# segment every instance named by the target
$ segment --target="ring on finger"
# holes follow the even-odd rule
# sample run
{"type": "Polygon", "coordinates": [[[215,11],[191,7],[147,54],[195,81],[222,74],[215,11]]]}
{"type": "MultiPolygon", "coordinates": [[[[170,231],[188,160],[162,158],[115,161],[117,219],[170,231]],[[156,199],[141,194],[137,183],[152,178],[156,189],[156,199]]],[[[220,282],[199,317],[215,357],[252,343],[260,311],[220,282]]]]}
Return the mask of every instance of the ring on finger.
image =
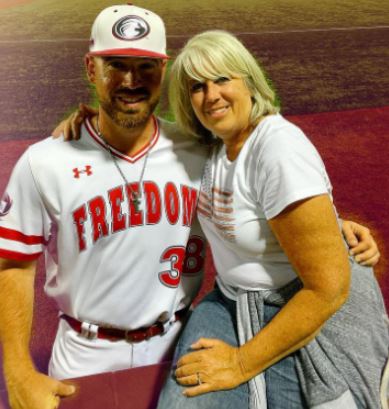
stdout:
{"type": "Polygon", "coordinates": [[[198,372],[196,373],[197,377],[197,384],[199,385],[203,384],[202,383],[200,376],[200,373],[198,372]]]}

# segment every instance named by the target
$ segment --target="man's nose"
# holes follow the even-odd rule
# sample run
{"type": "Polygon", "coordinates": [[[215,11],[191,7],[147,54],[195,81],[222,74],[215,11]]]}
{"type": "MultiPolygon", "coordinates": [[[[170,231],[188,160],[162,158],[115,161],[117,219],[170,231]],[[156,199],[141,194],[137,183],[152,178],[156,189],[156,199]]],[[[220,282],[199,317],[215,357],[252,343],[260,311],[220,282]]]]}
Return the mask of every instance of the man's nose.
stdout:
{"type": "Polygon", "coordinates": [[[129,70],[125,73],[124,78],[124,85],[131,87],[135,87],[141,84],[141,79],[139,73],[135,70],[129,70]]]}

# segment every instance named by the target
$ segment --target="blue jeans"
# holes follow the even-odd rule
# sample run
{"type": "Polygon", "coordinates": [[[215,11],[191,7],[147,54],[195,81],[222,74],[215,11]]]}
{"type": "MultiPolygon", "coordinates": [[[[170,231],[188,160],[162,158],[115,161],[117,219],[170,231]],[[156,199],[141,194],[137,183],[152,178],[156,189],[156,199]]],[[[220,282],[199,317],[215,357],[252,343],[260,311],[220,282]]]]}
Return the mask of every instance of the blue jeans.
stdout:
{"type": "MultiPolygon", "coordinates": [[[[236,320],[236,305],[234,301],[227,299],[217,287],[216,289],[206,296],[193,312],[179,340],[175,354],[175,362],[183,355],[190,352],[190,345],[201,337],[212,338],[217,338],[233,346],[238,346],[238,340],[236,320]]],[[[191,398],[185,397],[182,393],[184,388],[175,381],[174,372],[174,366],[161,393],[158,409],[249,409],[249,391],[247,382],[234,389],[213,392],[191,398]]],[[[303,400],[298,381],[293,356],[289,356],[280,361],[265,372],[267,388],[268,409],[302,409],[306,408],[303,400]]],[[[269,321],[278,311],[277,307],[265,305],[265,322],[269,321]]]]}

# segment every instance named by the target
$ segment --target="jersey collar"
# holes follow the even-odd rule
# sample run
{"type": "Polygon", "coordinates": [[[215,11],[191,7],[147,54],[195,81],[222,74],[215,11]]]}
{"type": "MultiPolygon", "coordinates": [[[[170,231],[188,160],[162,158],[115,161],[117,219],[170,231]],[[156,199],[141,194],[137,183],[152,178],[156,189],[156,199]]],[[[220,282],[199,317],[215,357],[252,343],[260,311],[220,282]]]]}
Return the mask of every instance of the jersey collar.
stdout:
{"type": "MultiPolygon", "coordinates": [[[[157,142],[160,134],[159,125],[157,118],[153,114],[152,118],[154,122],[154,127],[155,131],[151,138],[151,141],[147,143],[138,151],[134,155],[130,156],[124,154],[112,147],[111,146],[111,150],[112,154],[119,158],[127,161],[131,163],[135,163],[145,155],[148,151],[152,149],[157,142]]],[[[85,127],[89,136],[97,142],[103,148],[108,151],[108,149],[105,143],[95,130],[92,125],[89,118],[85,118],[85,127]]]]}

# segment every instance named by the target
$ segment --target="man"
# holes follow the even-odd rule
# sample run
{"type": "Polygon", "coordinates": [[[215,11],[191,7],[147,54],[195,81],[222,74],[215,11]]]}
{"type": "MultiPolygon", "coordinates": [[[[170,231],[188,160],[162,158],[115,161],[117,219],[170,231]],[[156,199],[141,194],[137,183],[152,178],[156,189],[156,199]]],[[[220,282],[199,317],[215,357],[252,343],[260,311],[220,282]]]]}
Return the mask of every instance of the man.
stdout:
{"type": "MultiPolygon", "coordinates": [[[[85,120],[79,140],[70,142],[49,138],[30,147],[15,167],[0,208],[0,331],[4,355],[4,367],[10,402],[13,408],[44,409],[58,407],[60,396],[72,395],[74,388],[57,380],[161,362],[169,353],[181,328],[181,320],[199,288],[202,276],[204,241],[194,217],[206,149],[177,131],[174,125],[154,118],[153,112],[158,100],[166,65],[165,32],[162,20],[150,11],[130,5],[108,7],[100,13],[93,24],[90,51],[85,60],[88,78],[95,86],[100,105],[97,117],[85,120]],[[55,299],[62,313],[49,367],[50,377],[36,372],[28,350],[32,317],[33,287],[37,258],[45,251],[47,276],[45,288],[47,294],[55,299]]],[[[354,224],[348,231],[350,240],[355,238],[352,228],[357,228],[354,224]]]]}
{"type": "Polygon", "coordinates": [[[16,165],[4,197],[0,228],[1,292],[0,330],[4,349],[4,367],[11,407],[46,408],[57,407],[60,396],[72,394],[72,387],[54,380],[156,363],[166,359],[178,335],[182,320],[201,283],[205,245],[194,217],[206,151],[195,141],[180,134],[173,125],[154,118],[153,112],[159,100],[161,85],[166,68],[165,30],[161,18],[150,11],[130,5],[108,7],[101,12],[94,22],[89,53],[85,59],[88,78],[95,86],[100,105],[98,117],[84,123],[81,140],[70,142],[49,138],[30,147],[16,165]],[[54,297],[62,313],[49,367],[50,378],[36,372],[28,351],[32,313],[33,284],[37,259],[42,252],[46,253],[47,278],[45,288],[48,295],[54,297]]]}

